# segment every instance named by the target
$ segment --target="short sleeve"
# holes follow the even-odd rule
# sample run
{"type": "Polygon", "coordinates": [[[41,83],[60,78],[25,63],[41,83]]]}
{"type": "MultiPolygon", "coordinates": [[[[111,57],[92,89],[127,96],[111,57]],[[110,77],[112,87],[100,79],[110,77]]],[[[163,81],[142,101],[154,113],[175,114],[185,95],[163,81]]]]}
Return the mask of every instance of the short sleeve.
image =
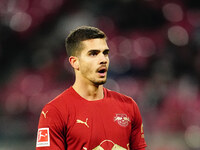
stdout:
{"type": "Polygon", "coordinates": [[[63,119],[60,112],[58,110],[55,106],[48,104],[43,108],[43,109],[40,116],[38,128],[36,146],[36,150],[65,150],[66,145],[65,142],[65,127],[63,119]]]}
{"type": "Polygon", "coordinates": [[[133,120],[132,125],[131,133],[130,146],[131,150],[138,150],[143,149],[147,146],[144,138],[144,134],[143,127],[142,118],[138,107],[136,103],[134,102],[133,110],[134,112],[133,120]]]}

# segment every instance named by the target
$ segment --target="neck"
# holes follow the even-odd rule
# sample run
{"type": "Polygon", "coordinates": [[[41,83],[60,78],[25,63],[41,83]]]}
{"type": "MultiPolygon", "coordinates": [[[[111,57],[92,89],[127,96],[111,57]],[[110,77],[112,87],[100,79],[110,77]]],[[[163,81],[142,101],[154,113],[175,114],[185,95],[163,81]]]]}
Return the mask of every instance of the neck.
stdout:
{"type": "Polygon", "coordinates": [[[103,89],[103,85],[97,85],[85,83],[80,83],[82,82],[75,81],[75,82],[72,87],[73,87],[74,90],[82,97],[90,101],[93,101],[103,99],[104,97],[103,89]]]}

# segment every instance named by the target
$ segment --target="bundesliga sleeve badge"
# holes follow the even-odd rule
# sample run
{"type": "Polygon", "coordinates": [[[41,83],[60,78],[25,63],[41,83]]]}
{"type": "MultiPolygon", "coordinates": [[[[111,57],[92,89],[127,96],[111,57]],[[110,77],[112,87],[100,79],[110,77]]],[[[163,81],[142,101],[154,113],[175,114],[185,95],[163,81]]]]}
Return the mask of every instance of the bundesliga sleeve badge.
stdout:
{"type": "Polygon", "coordinates": [[[39,128],[37,134],[37,138],[36,147],[46,147],[50,146],[50,141],[49,128],[39,128]]]}

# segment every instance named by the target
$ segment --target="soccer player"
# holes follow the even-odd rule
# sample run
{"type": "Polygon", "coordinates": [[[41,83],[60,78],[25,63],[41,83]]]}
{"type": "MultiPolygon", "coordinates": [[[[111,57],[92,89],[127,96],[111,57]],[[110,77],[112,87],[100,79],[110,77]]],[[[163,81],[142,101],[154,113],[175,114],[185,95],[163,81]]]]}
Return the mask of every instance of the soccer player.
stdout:
{"type": "Polygon", "coordinates": [[[139,109],[136,103],[132,98],[110,90],[103,87],[103,85],[106,81],[109,64],[109,48],[107,44],[107,38],[104,32],[95,27],[85,26],[81,26],[70,33],[66,39],[66,50],[69,57],[69,61],[75,72],[75,80],[74,84],[46,105],[43,109],[41,113],[38,128],[36,147],[36,150],[114,150],[145,150],[146,145],[144,136],[142,120],[139,109]]]}

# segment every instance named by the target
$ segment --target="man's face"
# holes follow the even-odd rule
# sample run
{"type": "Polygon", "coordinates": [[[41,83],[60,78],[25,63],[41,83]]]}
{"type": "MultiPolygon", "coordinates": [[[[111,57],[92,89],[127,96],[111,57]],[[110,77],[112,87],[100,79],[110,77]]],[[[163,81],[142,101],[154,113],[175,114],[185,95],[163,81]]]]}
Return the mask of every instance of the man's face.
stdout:
{"type": "Polygon", "coordinates": [[[107,44],[106,39],[102,39],[98,38],[99,39],[91,39],[80,42],[83,44],[83,49],[78,57],[79,61],[79,68],[80,74],[83,78],[82,79],[87,82],[89,81],[91,83],[96,85],[100,85],[105,83],[107,78],[107,74],[109,63],[109,56],[108,58],[109,49],[107,44]]]}

